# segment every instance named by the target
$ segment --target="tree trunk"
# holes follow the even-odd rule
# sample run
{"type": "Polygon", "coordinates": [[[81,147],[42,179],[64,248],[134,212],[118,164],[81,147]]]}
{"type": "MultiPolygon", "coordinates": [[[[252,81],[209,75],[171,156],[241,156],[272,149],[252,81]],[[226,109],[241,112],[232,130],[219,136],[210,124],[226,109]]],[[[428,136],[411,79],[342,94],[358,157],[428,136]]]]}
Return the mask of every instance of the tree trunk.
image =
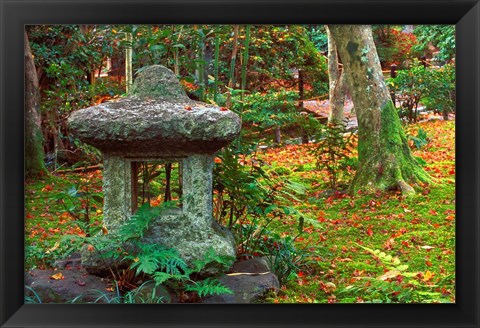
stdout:
{"type": "Polygon", "coordinates": [[[327,25],[326,27],[328,44],[328,64],[329,86],[329,96],[330,110],[328,119],[328,123],[333,124],[343,124],[344,116],[345,88],[346,90],[345,75],[342,71],[339,70],[339,63],[336,44],[327,25]]]}
{"type": "Polygon", "coordinates": [[[280,145],[281,143],[281,129],[280,127],[276,127],[275,130],[274,142],[276,145],[280,145]]]}
{"type": "MultiPolygon", "coordinates": [[[[302,110],[303,109],[304,103],[303,101],[304,97],[304,74],[303,70],[300,69],[298,72],[298,76],[299,80],[298,84],[299,92],[299,106],[302,110]]],[[[302,144],[308,144],[309,142],[309,137],[307,131],[303,128],[305,127],[301,126],[301,140],[302,144]]]]}
{"type": "Polygon", "coordinates": [[[172,163],[166,163],[165,166],[166,178],[165,191],[164,198],[164,202],[168,202],[172,200],[171,193],[171,179],[172,163]]]}
{"type": "MultiPolygon", "coordinates": [[[[230,68],[228,84],[228,88],[233,89],[234,86],[235,68],[236,57],[238,49],[238,43],[239,25],[234,25],[233,28],[234,35],[233,36],[233,47],[231,57],[230,68]]],[[[226,108],[231,106],[231,91],[229,90],[227,94],[226,104],[226,108]]]]}
{"type": "Polygon", "coordinates": [[[421,182],[428,182],[432,180],[412,155],[397,113],[384,80],[379,60],[374,43],[370,26],[358,25],[331,25],[329,28],[336,43],[338,51],[342,59],[348,85],[352,93],[352,98],[356,111],[358,123],[358,145],[359,167],[351,185],[351,191],[355,192],[361,189],[369,191],[399,189],[405,194],[413,194],[414,190],[411,185],[421,182]]]}
{"type": "Polygon", "coordinates": [[[40,115],[39,111],[40,101],[39,85],[36,71],[27,33],[24,31],[24,51],[25,73],[25,176],[28,178],[32,178],[46,173],[44,162],[44,155],[42,142],[41,123],[40,115]]]}

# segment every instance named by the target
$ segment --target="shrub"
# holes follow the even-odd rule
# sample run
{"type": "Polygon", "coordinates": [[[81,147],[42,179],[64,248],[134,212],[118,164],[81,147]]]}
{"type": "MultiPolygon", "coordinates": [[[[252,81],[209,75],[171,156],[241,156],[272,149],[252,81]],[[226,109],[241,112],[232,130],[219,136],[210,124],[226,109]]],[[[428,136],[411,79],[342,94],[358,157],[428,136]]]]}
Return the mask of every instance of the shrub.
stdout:
{"type": "Polygon", "coordinates": [[[102,207],[103,201],[103,193],[92,187],[84,178],[77,183],[73,185],[66,191],[56,194],[52,199],[57,201],[63,205],[64,211],[74,218],[83,230],[89,235],[95,232],[92,222],[92,217],[96,210],[102,207]]]}
{"type": "Polygon", "coordinates": [[[417,63],[408,70],[401,70],[395,78],[389,78],[388,83],[399,96],[401,103],[400,117],[407,117],[409,122],[415,122],[417,118],[419,104],[422,102],[426,105],[427,110],[432,110],[443,114],[445,118],[448,118],[448,113],[454,111],[455,103],[453,96],[455,89],[455,71],[454,66],[450,64],[438,69],[425,67],[417,63]]]}
{"type": "Polygon", "coordinates": [[[352,162],[350,158],[353,148],[353,133],[347,134],[345,125],[341,124],[329,124],[325,126],[318,132],[319,140],[309,151],[315,158],[317,168],[326,170],[329,178],[328,185],[332,190],[337,190],[341,182],[347,184],[346,180],[350,175],[345,174],[345,170],[352,162]]]}
{"type": "Polygon", "coordinates": [[[298,249],[294,244],[296,237],[294,238],[289,236],[281,238],[279,234],[275,233],[275,234],[262,237],[261,252],[266,258],[271,270],[278,278],[280,285],[283,285],[292,278],[294,273],[300,270],[300,266],[305,263],[308,253],[302,249],[298,249]]]}
{"type": "Polygon", "coordinates": [[[219,160],[214,166],[214,215],[215,219],[233,229],[237,242],[239,256],[252,256],[258,244],[258,239],[273,220],[281,221],[288,216],[293,216],[300,219],[304,215],[292,206],[281,205],[295,200],[299,202],[298,196],[305,194],[305,187],[301,184],[288,180],[284,177],[266,172],[259,164],[251,147],[238,143],[225,148],[217,155],[219,160]],[[251,155],[247,164],[247,154],[251,155]]]}

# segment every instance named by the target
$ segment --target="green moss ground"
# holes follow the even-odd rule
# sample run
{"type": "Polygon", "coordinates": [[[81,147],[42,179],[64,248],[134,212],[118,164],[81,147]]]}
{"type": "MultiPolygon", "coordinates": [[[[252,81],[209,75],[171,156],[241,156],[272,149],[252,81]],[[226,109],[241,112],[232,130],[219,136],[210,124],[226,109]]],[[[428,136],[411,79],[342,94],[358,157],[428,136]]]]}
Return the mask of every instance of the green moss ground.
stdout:
{"type": "MultiPolygon", "coordinates": [[[[315,302],[322,303],[374,301],[376,297],[370,292],[340,293],[345,287],[358,284],[360,277],[377,277],[388,271],[378,260],[360,246],[377,249],[398,258],[402,264],[408,265],[408,272],[418,273],[416,279],[432,291],[441,293],[443,300],[455,302],[455,181],[454,122],[433,121],[409,126],[406,134],[415,134],[420,127],[425,130],[430,140],[423,149],[414,151],[413,155],[420,157],[426,162],[424,168],[438,183],[417,189],[414,197],[405,198],[399,193],[369,195],[358,193],[353,195],[326,193],[324,181],[328,179],[325,172],[316,170],[313,159],[307,151],[308,146],[287,146],[264,153],[260,157],[271,169],[288,179],[305,184],[308,188],[306,195],[293,205],[307,216],[303,234],[296,240],[296,247],[309,251],[308,262],[283,286],[279,295],[266,298],[267,302],[282,303],[315,302]]],[[[84,174],[67,174],[45,177],[32,183],[26,183],[25,215],[26,270],[35,267],[45,268],[50,266],[55,258],[61,257],[75,248],[75,236],[85,234],[84,225],[69,214],[58,197],[72,185],[80,182],[91,191],[101,191],[101,171],[84,174]]],[[[285,235],[297,235],[297,222],[293,219],[271,223],[269,229],[285,235]]],[[[94,205],[91,211],[91,226],[99,230],[101,224],[101,206],[94,205]]]]}

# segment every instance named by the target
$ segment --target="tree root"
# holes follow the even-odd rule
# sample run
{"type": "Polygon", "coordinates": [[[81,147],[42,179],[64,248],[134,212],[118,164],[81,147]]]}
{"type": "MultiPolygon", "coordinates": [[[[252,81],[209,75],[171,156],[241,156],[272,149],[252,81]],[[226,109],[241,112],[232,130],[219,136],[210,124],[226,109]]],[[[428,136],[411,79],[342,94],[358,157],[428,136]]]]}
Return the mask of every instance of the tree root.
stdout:
{"type": "Polygon", "coordinates": [[[399,180],[398,179],[397,184],[403,195],[408,196],[414,195],[415,193],[415,191],[413,187],[412,187],[403,180],[399,180]]]}

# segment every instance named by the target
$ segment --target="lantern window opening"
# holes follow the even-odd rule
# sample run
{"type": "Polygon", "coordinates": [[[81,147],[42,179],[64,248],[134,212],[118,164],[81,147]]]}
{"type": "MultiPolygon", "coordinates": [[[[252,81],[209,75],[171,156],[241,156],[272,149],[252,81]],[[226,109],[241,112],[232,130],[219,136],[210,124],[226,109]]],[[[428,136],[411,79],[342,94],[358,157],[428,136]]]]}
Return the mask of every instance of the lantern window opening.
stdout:
{"type": "Polygon", "coordinates": [[[181,159],[172,159],[167,160],[161,159],[137,159],[131,160],[132,180],[131,189],[132,187],[132,215],[142,206],[148,202],[152,207],[160,206],[167,202],[173,202],[178,208],[182,208],[182,204],[181,200],[182,194],[182,164],[181,159]]]}

